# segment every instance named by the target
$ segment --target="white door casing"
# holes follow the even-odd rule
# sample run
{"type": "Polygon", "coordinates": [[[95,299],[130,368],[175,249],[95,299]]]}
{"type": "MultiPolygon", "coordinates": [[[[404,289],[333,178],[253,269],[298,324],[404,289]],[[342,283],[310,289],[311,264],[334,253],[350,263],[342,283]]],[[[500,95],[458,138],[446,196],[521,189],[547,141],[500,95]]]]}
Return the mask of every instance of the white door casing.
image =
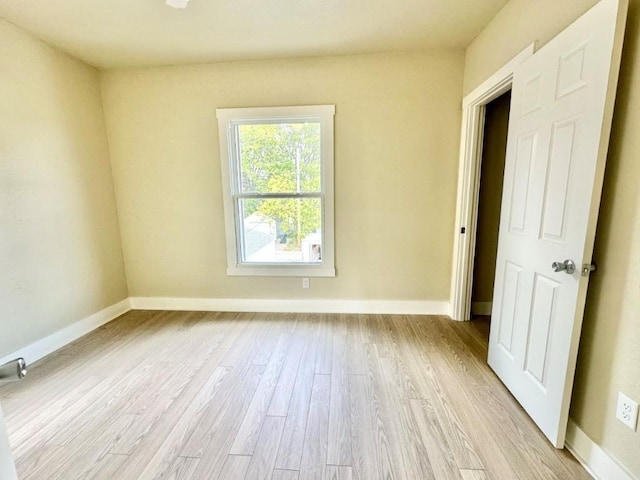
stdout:
{"type": "Polygon", "coordinates": [[[531,43],[471,92],[464,97],[463,102],[460,154],[457,194],[457,199],[451,289],[451,304],[450,315],[452,319],[459,321],[470,321],[474,255],[476,242],[481,163],[484,128],[485,106],[501,95],[510,90],[515,68],[535,52],[535,43],[531,43]]]}
{"type": "Polygon", "coordinates": [[[581,276],[582,265],[591,263],[592,254],[618,75],[628,0],[602,0],[590,10],[518,67],[514,72],[496,272],[489,351],[489,364],[553,444],[559,448],[563,447],[589,276],[581,276]],[[576,265],[576,273],[554,272],[552,263],[572,259],[576,265]]]}

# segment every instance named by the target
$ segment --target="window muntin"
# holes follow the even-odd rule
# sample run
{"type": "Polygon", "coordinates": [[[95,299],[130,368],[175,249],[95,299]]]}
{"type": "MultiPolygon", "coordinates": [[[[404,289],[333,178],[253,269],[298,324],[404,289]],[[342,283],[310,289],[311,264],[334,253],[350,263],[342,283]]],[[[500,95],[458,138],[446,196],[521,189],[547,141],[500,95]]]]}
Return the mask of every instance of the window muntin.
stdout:
{"type": "Polygon", "coordinates": [[[232,275],[282,275],[334,276],[333,255],[333,106],[316,106],[312,107],[286,107],[243,109],[218,109],[227,237],[228,273],[232,275]]]}

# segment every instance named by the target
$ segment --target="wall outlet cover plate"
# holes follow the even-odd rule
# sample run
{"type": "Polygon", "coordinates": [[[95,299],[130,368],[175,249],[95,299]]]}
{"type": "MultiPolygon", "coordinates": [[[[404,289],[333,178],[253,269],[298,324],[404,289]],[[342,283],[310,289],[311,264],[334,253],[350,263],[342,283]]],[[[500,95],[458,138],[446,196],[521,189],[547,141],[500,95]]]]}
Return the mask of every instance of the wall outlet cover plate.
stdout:
{"type": "Polygon", "coordinates": [[[638,418],[638,412],[639,408],[638,403],[628,397],[621,392],[619,392],[616,413],[616,418],[630,428],[635,431],[637,426],[638,418]]]}

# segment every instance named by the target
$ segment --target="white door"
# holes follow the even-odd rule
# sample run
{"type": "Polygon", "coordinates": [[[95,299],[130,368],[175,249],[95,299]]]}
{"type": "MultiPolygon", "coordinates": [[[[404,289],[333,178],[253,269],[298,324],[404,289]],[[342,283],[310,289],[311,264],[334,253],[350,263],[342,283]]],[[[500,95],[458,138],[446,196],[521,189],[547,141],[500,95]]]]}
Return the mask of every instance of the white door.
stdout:
{"type": "Polygon", "coordinates": [[[11,452],[1,407],[0,409],[0,479],[5,480],[17,480],[17,477],[11,452]]]}
{"type": "Polygon", "coordinates": [[[582,264],[590,264],[593,246],[617,81],[627,4],[625,0],[603,0],[522,64],[514,73],[495,284],[489,352],[489,364],[553,444],[559,448],[563,447],[589,275],[582,276],[582,264]],[[575,272],[554,271],[552,264],[558,261],[563,267],[565,259],[575,262],[575,272]]]}

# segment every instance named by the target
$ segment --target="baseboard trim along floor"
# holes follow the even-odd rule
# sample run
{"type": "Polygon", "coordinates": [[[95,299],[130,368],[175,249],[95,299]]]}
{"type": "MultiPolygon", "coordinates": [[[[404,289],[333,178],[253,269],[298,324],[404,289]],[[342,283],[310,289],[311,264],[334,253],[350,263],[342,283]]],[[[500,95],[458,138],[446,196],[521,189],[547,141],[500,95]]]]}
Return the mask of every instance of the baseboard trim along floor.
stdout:
{"type": "Polygon", "coordinates": [[[158,297],[130,297],[132,309],[158,310],[205,311],[262,312],[305,313],[341,313],[364,314],[404,314],[427,315],[450,315],[450,303],[445,301],[350,300],[334,299],[235,299],[213,298],[180,298],[158,297]]]}
{"type": "Polygon", "coordinates": [[[31,364],[105,324],[131,310],[131,305],[128,297],[119,302],[103,309],[76,322],[64,328],[30,344],[0,359],[0,365],[13,359],[21,357],[25,359],[27,364],[31,364]]]}
{"type": "Polygon", "coordinates": [[[571,453],[596,480],[637,480],[630,474],[614,459],[610,456],[570,419],[568,425],[565,446],[571,453]]]}

